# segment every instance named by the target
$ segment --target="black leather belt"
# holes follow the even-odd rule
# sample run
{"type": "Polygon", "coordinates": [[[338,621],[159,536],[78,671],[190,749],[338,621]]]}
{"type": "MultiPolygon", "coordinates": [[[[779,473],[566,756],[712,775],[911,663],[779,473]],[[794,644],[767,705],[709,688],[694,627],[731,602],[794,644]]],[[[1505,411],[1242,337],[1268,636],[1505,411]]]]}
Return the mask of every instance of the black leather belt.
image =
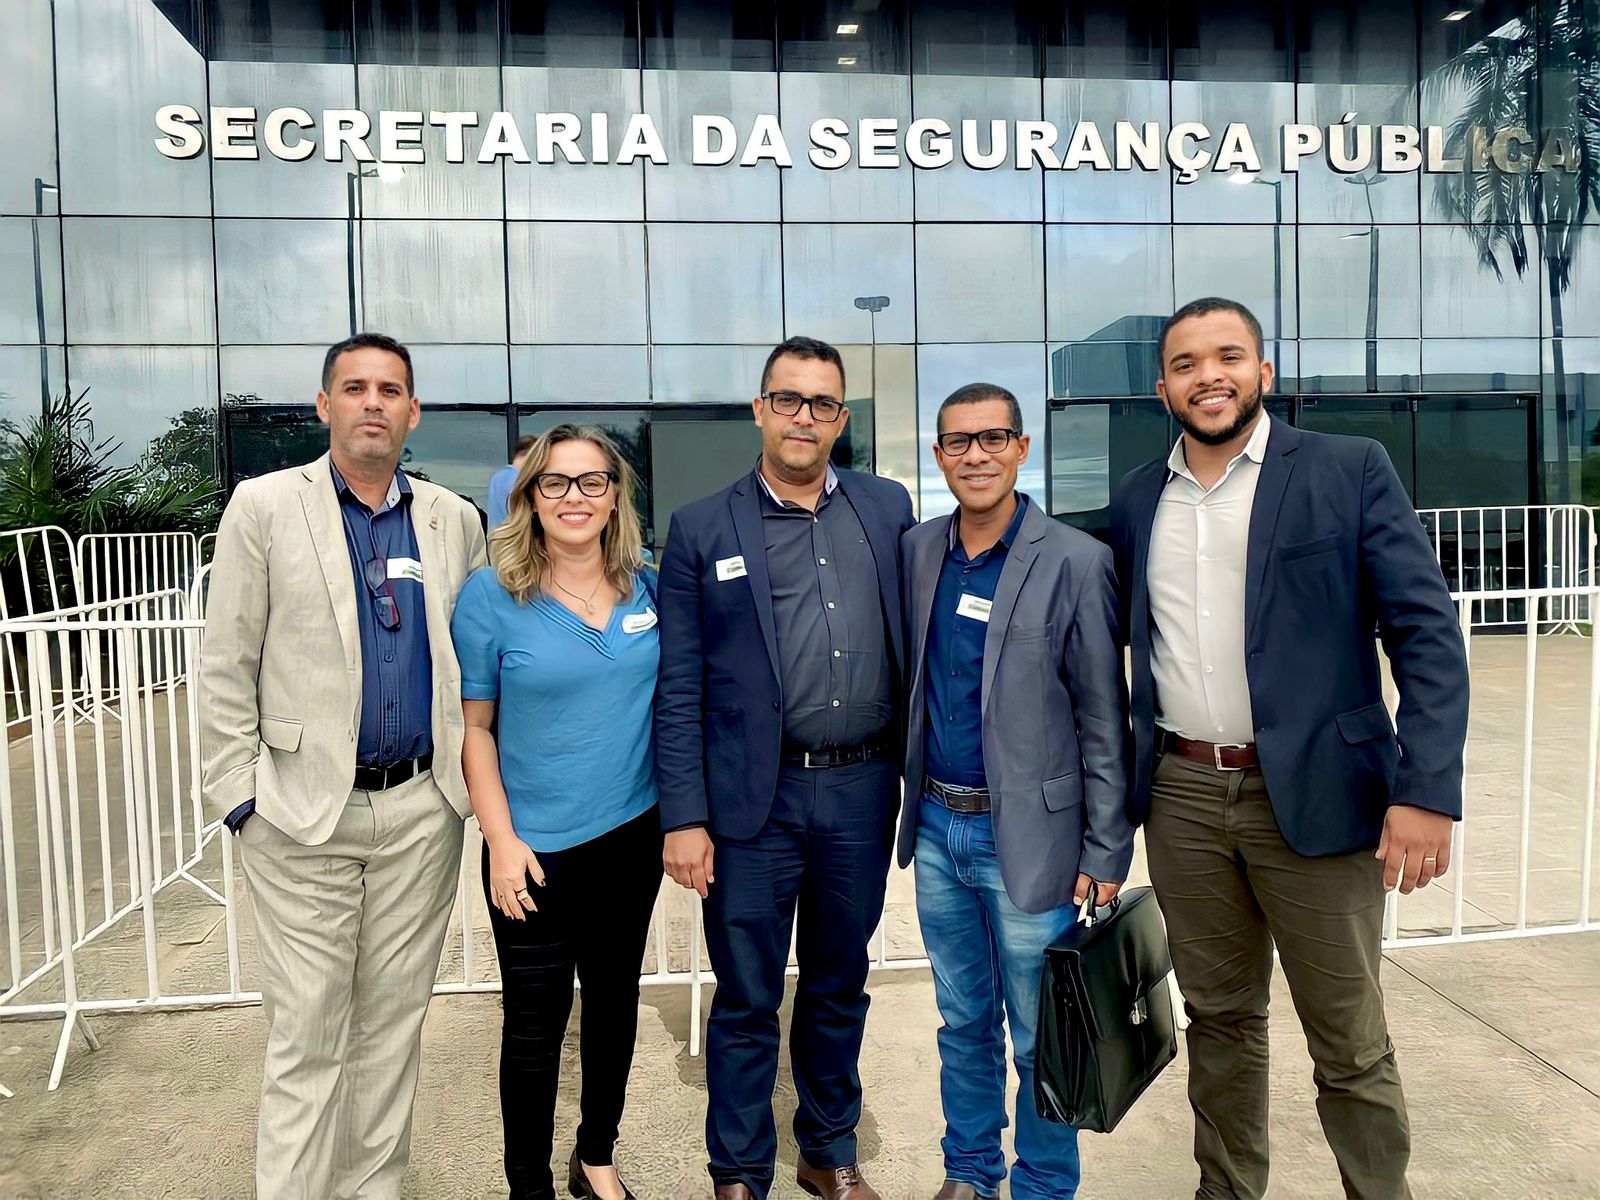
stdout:
{"type": "Polygon", "coordinates": [[[780,759],[782,764],[788,766],[799,766],[811,769],[823,769],[868,762],[882,757],[887,749],[886,744],[880,741],[873,741],[853,747],[841,748],[825,748],[817,750],[804,750],[787,745],[782,748],[780,759]]]}
{"type": "Polygon", "coordinates": [[[955,812],[968,813],[980,813],[989,812],[991,808],[991,797],[987,788],[975,788],[944,784],[929,777],[924,778],[924,792],[934,797],[939,803],[955,812]]]}
{"type": "Polygon", "coordinates": [[[429,753],[414,758],[383,766],[369,765],[358,765],[355,770],[353,789],[363,791],[382,791],[396,786],[431,768],[433,756],[429,753]]]}

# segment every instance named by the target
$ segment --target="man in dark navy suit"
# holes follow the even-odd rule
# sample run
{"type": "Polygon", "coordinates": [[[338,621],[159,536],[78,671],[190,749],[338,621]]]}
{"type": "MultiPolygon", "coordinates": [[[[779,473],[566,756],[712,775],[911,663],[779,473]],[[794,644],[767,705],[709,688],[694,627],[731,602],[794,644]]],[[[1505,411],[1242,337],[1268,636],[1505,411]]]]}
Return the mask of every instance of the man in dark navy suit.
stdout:
{"type": "Polygon", "coordinates": [[[878,1200],[859,1173],[855,1130],[862,1110],[858,1060],[867,1008],[868,941],[881,916],[898,798],[903,742],[899,540],[915,522],[909,496],[901,484],[829,466],[830,451],[848,421],[842,360],[828,344],[797,336],[777,346],[768,358],[753,409],[764,447],[754,470],[723,491],[679,510],[671,525],[660,572],[661,663],[657,696],[657,766],[667,874],[704,898],[707,945],[718,980],[707,1033],[708,1163],[718,1200],[763,1200],[772,1184],[777,1142],[771,1103],[778,1063],[780,1006],[793,927],[800,970],[789,1046],[798,1102],[794,1123],[800,1187],[827,1200],[878,1200]]]}
{"type": "Polygon", "coordinates": [[[1469,678],[1458,618],[1427,537],[1382,446],[1370,440],[1305,432],[1268,418],[1261,404],[1273,378],[1255,316],[1236,302],[1208,297],[1180,308],[1162,330],[1159,394],[1184,433],[1169,455],[1130,472],[1112,500],[1112,534],[1132,662],[1132,819],[1145,823],[1150,873],[1165,913],[1174,966],[1188,1006],[1189,1096],[1196,1115],[1197,1197],[1261,1198],[1268,1179],[1268,997],[1275,944],[1314,1060],[1319,1114],[1349,1197],[1408,1197],[1409,1124],[1378,982],[1385,891],[1410,892],[1445,874],[1461,805],[1469,678]],[[1375,631],[1399,689],[1398,735],[1383,701],[1375,631]]]}

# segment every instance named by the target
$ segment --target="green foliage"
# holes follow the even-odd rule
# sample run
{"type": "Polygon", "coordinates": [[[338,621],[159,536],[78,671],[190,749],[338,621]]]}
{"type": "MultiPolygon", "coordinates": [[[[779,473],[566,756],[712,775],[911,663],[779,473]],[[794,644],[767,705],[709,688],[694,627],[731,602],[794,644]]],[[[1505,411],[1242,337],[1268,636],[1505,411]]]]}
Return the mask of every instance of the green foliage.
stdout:
{"type": "Polygon", "coordinates": [[[0,421],[0,530],[56,524],[75,537],[95,533],[206,531],[214,528],[220,513],[220,493],[209,465],[197,455],[196,420],[190,413],[182,414],[172,429],[158,437],[138,467],[113,467],[109,462],[120,447],[114,439],[95,440],[84,393],[55,400],[45,413],[19,425],[0,421]]]}

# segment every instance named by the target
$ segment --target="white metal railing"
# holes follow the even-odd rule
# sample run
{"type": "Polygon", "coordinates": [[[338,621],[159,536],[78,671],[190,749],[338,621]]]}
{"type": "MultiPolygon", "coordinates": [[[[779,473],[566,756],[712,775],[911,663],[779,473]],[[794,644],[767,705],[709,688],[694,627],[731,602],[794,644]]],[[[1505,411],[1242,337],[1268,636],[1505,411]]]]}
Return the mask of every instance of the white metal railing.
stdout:
{"type": "MultiPolygon", "coordinates": [[[[3,565],[4,586],[0,588],[0,622],[56,611],[80,604],[81,595],[75,546],[68,532],[57,526],[37,526],[0,533],[0,561],[3,565]]],[[[29,684],[21,672],[20,641],[7,634],[0,638],[0,684],[3,688],[7,728],[27,723],[29,684]]]]}
{"type": "MultiPolygon", "coordinates": [[[[0,869],[4,870],[5,940],[0,969],[0,1018],[61,1017],[64,1023],[49,1086],[58,1084],[71,1036],[92,1013],[253,1003],[260,994],[245,987],[237,921],[240,908],[232,841],[200,805],[197,691],[162,665],[163,646],[179,640],[184,661],[197,662],[203,623],[195,617],[103,615],[126,598],[98,606],[102,611],[11,621],[0,630],[21,640],[31,689],[28,737],[0,745],[0,869]],[[102,957],[89,986],[78,965],[135,920],[142,935],[143,958],[131,975],[107,970],[102,957]],[[157,908],[163,929],[193,927],[180,976],[157,934],[157,908]],[[43,665],[68,661],[62,647],[78,642],[86,668],[52,675],[43,665]],[[120,683],[117,697],[85,695],[113,678],[120,683]]],[[[1600,639],[1538,636],[1568,605],[1592,603],[1598,588],[1506,589],[1455,595],[1475,669],[1521,676],[1521,774],[1516,795],[1489,800],[1468,771],[1465,820],[1456,828],[1452,871],[1441,884],[1390,902],[1384,925],[1388,948],[1578,931],[1597,927],[1591,908],[1600,717],[1600,639]],[[1577,896],[1552,892],[1547,866],[1534,867],[1535,848],[1545,863],[1550,850],[1543,775],[1570,760],[1584,764],[1580,785],[1560,784],[1578,806],[1559,833],[1577,896]],[[1558,733],[1569,741],[1569,754],[1535,756],[1535,685],[1556,668],[1565,670],[1567,692],[1581,673],[1585,706],[1556,704],[1540,731],[1542,747],[1558,733]],[[1521,606],[1524,638],[1473,638],[1476,629],[1506,631],[1501,616],[1507,603],[1521,606]]],[[[690,1052],[699,1050],[701,984],[713,982],[702,948],[699,905],[669,889],[654,915],[642,982],[690,987],[690,1052]]],[[[499,986],[482,961],[487,938],[475,838],[469,838],[461,866],[450,951],[435,990],[440,993],[495,991],[499,986]]],[[[926,966],[920,954],[892,951],[885,925],[871,941],[876,970],[926,966]]],[[[1499,712],[1478,720],[1510,722],[1499,712]]]]}
{"type": "MultiPolygon", "coordinates": [[[[1545,631],[1568,628],[1590,620],[1588,602],[1581,589],[1595,582],[1596,530],[1594,510],[1580,505],[1549,505],[1427,509],[1418,511],[1451,592],[1484,595],[1531,589],[1556,589],[1562,593],[1545,604],[1545,631]]],[[[1483,604],[1480,625],[1518,626],[1524,623],[1524,601],[1515,596],[1483,604]]]]}

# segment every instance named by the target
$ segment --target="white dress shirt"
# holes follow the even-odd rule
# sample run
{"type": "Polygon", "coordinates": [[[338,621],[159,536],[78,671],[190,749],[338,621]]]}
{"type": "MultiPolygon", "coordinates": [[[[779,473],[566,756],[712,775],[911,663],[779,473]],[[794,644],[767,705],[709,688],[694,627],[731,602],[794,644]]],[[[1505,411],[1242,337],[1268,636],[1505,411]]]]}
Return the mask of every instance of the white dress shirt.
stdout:
{"type": "Polygon", "coordinates": [[[1154,519],[1147,569],[1147,582],[1153,626],[1152,656],[1157,724],[1185,738],[1225,744],[1254,742],[1254,730],[1245,659],[1245,583],[1248,534],[1257,484],[1267,445],[1270,420],[1263,411],[1242,451],[1229,462],[1221,477],[1207,490],[1188,469],[1181,436],[1168,457],[1169,474],[1154,519]]]}

